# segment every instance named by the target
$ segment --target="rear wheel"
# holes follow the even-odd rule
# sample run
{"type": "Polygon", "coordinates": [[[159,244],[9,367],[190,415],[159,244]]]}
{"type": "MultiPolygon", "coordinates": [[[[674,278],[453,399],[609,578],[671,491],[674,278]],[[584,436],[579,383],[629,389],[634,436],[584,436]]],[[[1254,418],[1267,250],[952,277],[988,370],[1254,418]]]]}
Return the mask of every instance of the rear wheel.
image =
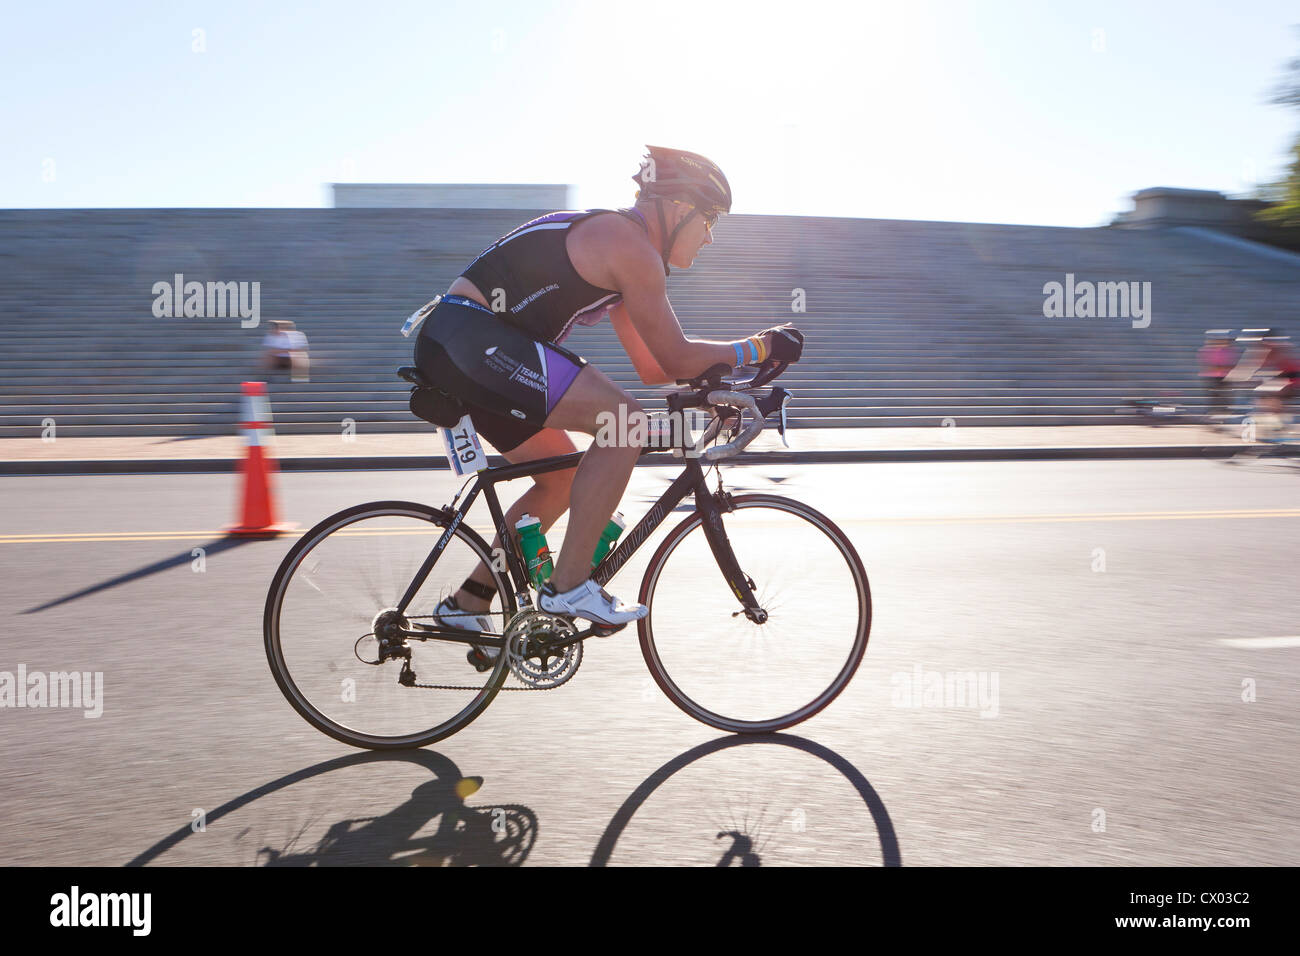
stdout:
{"type": "MultiPolygon", "coordinates": [[[[264,615],[264,638],[269,663],[278,685],[293,707],[317,729],[350,745],[372,749],[399,749],[423,746],[455,733],[481,714],[505,682],[508,672],[507,656],[500,653],[490,670],[479,674],[466,661],[467,642],[402,637],[405,632],[418,633],[420,625],[440,626],[432,611],[446,596],[453,594],[480,563],[492,568],[489,545],[472,529],[459,525],[415,597],[400,616],[394,609],[450,521],[442,511],[410,502],[381,502],[356,506],[329,517],[304,534],[285,557],[270,587],[264,615]],[[398,656],[387,656],[384,641],[398,656]]],[[[497,592],[488,615],[497,636],[516,609],[510,581],[502,572],[492,570],[497,592]]]]}
{"type": "Polygon", "coordinates": [[[726,536],[768,619],[760,625],[747,618],[721,571],[703,532],[702,517],[696,512],[671,531],[649,563],[638,600],[649,607],[649,614],[638,623],[642,651],[651,674],[668,697],[691,717],[722,730],[739,733],[766,733],[799,724],[824,708],[848,685],[866,650],[871,620],[871,601],[866,572],[850,540],[830,519],[798,501],[755,493],[732,498],[736,510],[721,515],[726,536]]]}

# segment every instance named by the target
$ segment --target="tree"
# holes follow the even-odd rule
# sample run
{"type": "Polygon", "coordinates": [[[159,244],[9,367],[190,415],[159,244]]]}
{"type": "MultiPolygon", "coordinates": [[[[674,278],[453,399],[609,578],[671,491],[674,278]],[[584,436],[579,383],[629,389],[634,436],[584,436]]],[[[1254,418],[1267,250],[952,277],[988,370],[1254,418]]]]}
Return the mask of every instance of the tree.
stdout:
{"type": "MultiPolygon", "coordinates": [[[[1291,147],[1292,160],[1288,166],[1285,178],[1266,187],[1261,191],[1262,197],[1273,205],[1257,214],[1259,219],[1272,225],[1300,229],[1300,134],[1291,147]]],[[[1286,75],[1273,92],[1269,102],[1300,111],[1300,56],[1295,56],[1288,62],[1286,75]]],[[[1296,27],[1297,36],[1300,37],[1300,27],[1296,27]]]]}

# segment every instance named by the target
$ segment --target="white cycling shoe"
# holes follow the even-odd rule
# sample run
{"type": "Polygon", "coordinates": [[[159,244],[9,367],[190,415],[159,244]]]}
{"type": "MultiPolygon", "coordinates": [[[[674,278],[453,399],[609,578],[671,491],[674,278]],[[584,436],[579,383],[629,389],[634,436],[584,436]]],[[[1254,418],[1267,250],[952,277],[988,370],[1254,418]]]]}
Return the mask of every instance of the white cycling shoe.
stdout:
{"type": "Polygon", "coordinates": [[[625,604],[608,593],[593,580],[589,578],[577,587],[559,594],[548,580],[539,591],[538,603],[541,609],[549,613],[577,617],[599,625],[617,626],[644,618],[648,613],[648,608],[640,604],[625,604]]]}
{"type": "MultiPolygon", "coordinates": [[[[454,596],[450,596],[435,607],[434,614],[438,621],[445,626],[467,630],[494,633],[491,619],[486,615],[474,615],[459,608],[454,596]]],[[[494,662],[499,652],[498,648],[485,646],[473,645],[469,653],[470,662],[477,665],[494,662]]]]}

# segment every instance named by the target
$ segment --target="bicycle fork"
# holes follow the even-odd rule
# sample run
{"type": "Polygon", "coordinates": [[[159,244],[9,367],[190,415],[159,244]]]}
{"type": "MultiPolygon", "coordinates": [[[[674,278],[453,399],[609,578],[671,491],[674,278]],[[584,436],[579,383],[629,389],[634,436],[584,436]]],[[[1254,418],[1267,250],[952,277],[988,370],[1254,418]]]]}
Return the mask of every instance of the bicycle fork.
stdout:
{"type": "Polygon", "coordinates": [[[750,620],[757,624],[766,623],[768,612],[760,606],[754,594],[756,584],[740,567],[722,523],[721,514],[735,510],[730,494],[722,490],[720,485],[716,494],[697,494],[697,510],[701,513],[703,530],[711,550],[730,588],[743,607],[740,611],[733,612],[733,617],[743,613],[750,620]]]}

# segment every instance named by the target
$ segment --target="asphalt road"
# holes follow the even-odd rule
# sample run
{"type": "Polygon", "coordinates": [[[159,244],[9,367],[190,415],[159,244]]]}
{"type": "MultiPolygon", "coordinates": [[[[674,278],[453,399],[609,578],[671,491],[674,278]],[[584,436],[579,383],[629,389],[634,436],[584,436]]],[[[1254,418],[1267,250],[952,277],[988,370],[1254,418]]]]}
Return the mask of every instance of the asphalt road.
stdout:
{"type": "MultiPolygon", "coordinates": [[[[217,530],[234,516],[235,479],[224,475],[2,478],[0,486],[0,605],[5,633],[0,672],[102,672],[101,716],[76,708],[0,708],[0,865],[391,863],[993,865],[1298,865],[1300,857],[1300,778],[1296,766],[1300,641],[1296,605],[1300,543],[1300,469],[1286,463],[1234,466],[1214,461],[1109,462],[759,466],[726,470],[727,487],[795,496],[830,515],[851,536],[869,572],[875,611],[868,652],[851,686],[824,712],[781,736],[731,737],[689,719],[652,686],[633,629],[589,645],[579,675],[557,691],[504,694],[466,731],[422,750],[394,756],[355,751],[320,734],[291,710],[271,678],[262,648],[261,615],[269,580],[292,539],[228,545],[217,530]],[[937,678],[976,673],[983,696],[966,702],[927,694],[937,678]]],[[[444,472],[291,473],[278,477],[284,516],[306,528],[328,513],[362,501],[393,498],[445,503],[454,485],[444,472]]],[[[637,518],[670,472],[639,469],[622,508],[637,518]]],[[[633,599],[647,558],[671,519],[609,586],[633,599]]],[[[817,621],[816,600],[800,612],[817,621]]]]}

